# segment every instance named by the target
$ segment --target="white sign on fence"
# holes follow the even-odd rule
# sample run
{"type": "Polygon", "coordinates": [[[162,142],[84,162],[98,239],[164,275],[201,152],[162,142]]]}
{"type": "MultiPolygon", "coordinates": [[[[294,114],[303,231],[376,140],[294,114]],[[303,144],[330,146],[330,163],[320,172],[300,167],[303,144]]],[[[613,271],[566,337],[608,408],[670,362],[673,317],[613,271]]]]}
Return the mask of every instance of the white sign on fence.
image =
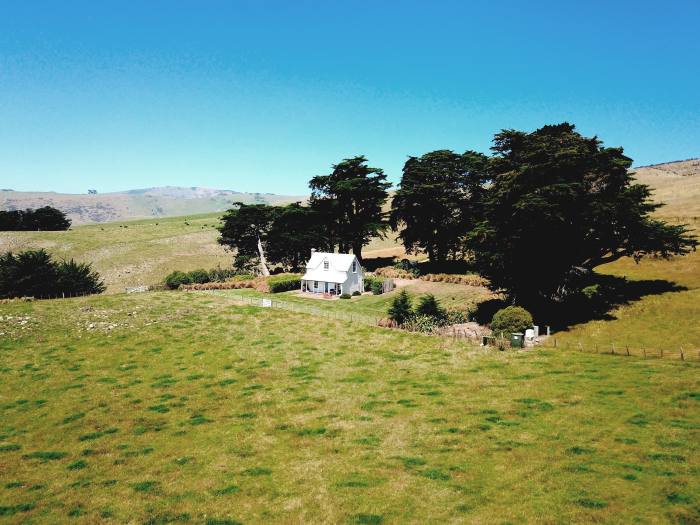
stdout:
{"type": "Polygon", "coordinates": [[[262,307],[272,307],[272,300],[263,298],[262,301],[262,307]]]}

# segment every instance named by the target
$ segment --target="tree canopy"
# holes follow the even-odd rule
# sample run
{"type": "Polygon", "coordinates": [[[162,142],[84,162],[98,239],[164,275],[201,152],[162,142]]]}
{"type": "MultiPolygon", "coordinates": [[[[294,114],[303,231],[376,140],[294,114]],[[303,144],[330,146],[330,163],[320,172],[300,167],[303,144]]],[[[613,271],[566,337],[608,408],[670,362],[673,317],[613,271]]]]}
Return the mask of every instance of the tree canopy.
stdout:
{"type": "Polygon", "coordinates": [[[467,236],[477,271],[490,280],[494,288],[505,291],[522,303],[563,298],[596,266],[627,256],[639,259],[648,255],[664,257],[683,254],[696,247],[697,242],[685,226],[670,225],[649,215],[661,205],[650,201],[650,191],[647,186],[635,183],[629,171],[632,161],[623,154],[622,148],[605,147],[597,137],[588,138],[579,134],[570,123],[542,127],[531,133],[506,129],[495,136],[489,176],[491,181],[485,196],[482,218],[467,236]]]}
{"type": "Polygon", "coordinates": [[[0,211],[0,231],[59,231],[66,230],[70,227],[71,222],[62,211],[50,206],[47,206],[35,209],[0,211]]]}
{"type": "Polygon", "coordinates": [[[312,248],[324,247],[325,229],[317,211],[297,202],[284,206],[272,206],[264,204],[248,204],[237,203],[237,207],[227,211],[223,218],[223,224],[219,229],[221,236],[217,241],[236,252],[241,261],[259,259],[258,243],[259,238],[268,262],[275,264],[280,264],[287,268],[296,269],[307,260],[312,248]]]}
{"type": "Polygon", "coordinates": [[[358,260],[362,258],[361,250],[374,236],[381,235],[388,226],[385,213],[382,208],[388,196],[387,190],[390,186],[382,169],[367,166],[367,160],[363,155],[344,160],[334,166],[331,174],[313,177],[309,184],[312,191],[310,205],[313,210],[317,211],[327,230],[326,236],[330,250],[337,246],[340,252],[347,252],[351,247],[358,260]]]}
{"type": "Polygon", "coordinates": [[[312,248],[325,248],[325,229],[318,212],[297,202],[283,207],[279,207],[267,236],[267,254],[270,262],[281,264],[286,268],[297,269],[308,260],[312,248]]]}
{"type": "Polygon", "coordinates": [[[234,208],[228,210],[222,218],[223,224],[218,228],[221,235],[217,242],[236,251],[239,256],[254,258],[258,256],[258,238],[264,245],[267,240],[267,236],[276,217],[279,213],[279,208],[265,204],[245,204],[237,201],[234,208]]]}
{"type": "Polygon", "coordinates": [[[431,262],[444,262],[449,257],[456,259],[462,257],[462,242],[466,233],[479,217],[486,178],[488,159],[485,155],[471,151],[459,154],[449,150],[437,150],[418,157],[410,157],[404,165],[402,179],[392,201],[391,222],[394,229],[400,229],[399,237],[408,253],[426,252],[431,262]]]}

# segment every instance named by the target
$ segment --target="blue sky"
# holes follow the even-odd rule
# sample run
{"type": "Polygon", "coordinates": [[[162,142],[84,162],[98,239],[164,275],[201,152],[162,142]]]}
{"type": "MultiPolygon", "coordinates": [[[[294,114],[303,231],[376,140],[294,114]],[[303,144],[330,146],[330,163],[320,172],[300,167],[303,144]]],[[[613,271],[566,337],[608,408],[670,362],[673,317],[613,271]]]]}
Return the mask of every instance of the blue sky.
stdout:
{"type": "Polygon", "coordinates": [[[396,183],[406,157],[441,148],[488,151],[493,134],[503,128],[531,130],[544,124],[571,121],[586,135],[598,134],[608,145],[622,146],[638,165],[700,156],[700,3],[695,0],[637,1],[367,1],[218,2],[214,1],[16,1],[0,2],[0,187],[21,190],[48,190],[83,193],[92,187],[102,192],[161,185],[204,186],[239,190],[297,194],[307,193],[307,181],[344,157],[364,154],[396,183]]]}

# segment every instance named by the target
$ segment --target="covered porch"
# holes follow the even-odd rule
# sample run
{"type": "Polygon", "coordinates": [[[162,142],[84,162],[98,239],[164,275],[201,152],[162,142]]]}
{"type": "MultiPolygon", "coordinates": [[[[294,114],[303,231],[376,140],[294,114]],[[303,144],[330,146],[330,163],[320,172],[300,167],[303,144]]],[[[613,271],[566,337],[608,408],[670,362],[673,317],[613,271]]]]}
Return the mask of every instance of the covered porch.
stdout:
{"type": "Polygon", "coordinates": [[[308,280],[302,279],[301,282],[301,293],[308,293],[321,294],[333,296],[338,296],[342,294],[342,283],[327,281],[308,280]]]}

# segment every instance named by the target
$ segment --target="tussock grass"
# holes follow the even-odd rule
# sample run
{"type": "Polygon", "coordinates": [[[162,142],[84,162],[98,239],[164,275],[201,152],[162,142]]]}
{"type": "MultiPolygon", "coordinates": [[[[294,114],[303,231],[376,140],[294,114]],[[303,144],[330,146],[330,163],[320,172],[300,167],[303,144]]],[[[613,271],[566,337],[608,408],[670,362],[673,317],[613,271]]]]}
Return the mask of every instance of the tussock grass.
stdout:
{"type": "Polygon", "coordinates": [[[0,339],[0,476],[0,515],[19,523],[276,523],[537,522],[551,518],[558,522],[697,522],[700,504],[700,364],[587,354],[559,349],[508,353],[469,347],[463,342],[316,318],[284,311],[238,306],[227,297],[164,292],[2,305],[2,314],[29,315],[38,322],[0,339]],[[85,329],[95,315],[106,316],[120,326],[107,332],[85,329]]]}

